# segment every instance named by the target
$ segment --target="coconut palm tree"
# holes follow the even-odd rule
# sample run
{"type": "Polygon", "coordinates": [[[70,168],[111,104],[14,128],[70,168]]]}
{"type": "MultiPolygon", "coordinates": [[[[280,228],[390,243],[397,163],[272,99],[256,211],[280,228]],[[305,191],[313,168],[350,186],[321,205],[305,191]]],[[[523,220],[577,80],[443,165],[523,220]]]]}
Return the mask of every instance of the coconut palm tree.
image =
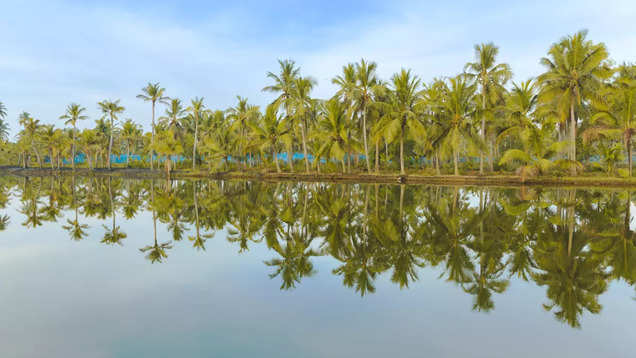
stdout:
{"type": "MultiPolygon", "coordinates": [[[[485,43],[474,46],[476,61],[465,65],[465,70],[468,77],[475,80],[479,86],[481,101],[481,128],[482,141],[486,142],[486,116],[490,114],[495,104],[502,101],[506,91],[504,87],[505,83],[512,77],[512,72],[508,64],[503,63],[497,64],[496,58],[500,49],[492,43],[485,43]]],[[[480,174],[483,174],[483,168],[484,154],[482,149],[480,156],[480,174]]],[[[490,161],[492,170],[492,157],[490,161]]]]}
{"type": "Polygon", "coordinates": [[[309,162],[307,150],[307,135],[309,111],[312,109],[313,101],[310,96],[311,91],[317,82],[310,77],[299,77],[295,79],[292,97],[292,101],[294,110],[294,115],[292,120],[298,120],[300,125],[301,135],[306,172],[309,172],[309,162]]]}
{"type": "MultiPolygon", "coordinates": [[[[154,143],[155,131],[155,107],[157,103],[167,103],[168,97],[164,96],[165,88],[161,87],[159,83],[153,83],[149,82],[146,87],[142,88],[142,93],[136,96],[146,102],[151,102],[152,106],[152,136],[151,145],[155,144],[154,143]]],[[[154,169],[153,164],[153,157],[154,153],[151,153],[150,163],[151,165],[151,169],[154,169]]]]}
{"type": "Polygon", "coordinates": [[[598,95],[593,102],[593,106],[596,112],[592,117],[591,122],[595,125],[585,131],[588,133],[596,133],[611,137],[617,137],[622,139],[624,149],[627,154],[629,173],[631,177],[632,169],[632,137],[636,132],[636,66],[623,65],[619,69],[618,77],[609,85],[604,87],[598,91],[598,95]]]}
{"type": "Polygon", "coordinates": [[[126,163],[127,167],[130,167],[130,163],[131,147],[132,143],[135,143],[141,135],[142,131],[139,125],[135,123],[130,119],[128,119],[122,124],[122,128],[120,134],[122,138],[126,143],[126,148],[127,152],[126,163]]]}
{"type": "Polygon", "coordinates": [[[319,151],[320,155],[329,158],[334,158],[340,160],[343,166],[343,173],[347,171],[344,158],[349,146],[347,132],[347,117],[345,105],[337,99],[331,99],[324,104],[324,109],[321,116],[316,133],[317,140],[323,143],[319,151]]]}
{"type": "MultiPolygon", "coordinates": [[[[300,68],[298,68],[293,60],[279,60],[278,61],[280,68],[279,74],[277,75],[272,72],[267,72],[267,77],[273,80],[274,84],[264,87],[262,91],[276,93],[280,95],[273,101],[277,106],[281,106],[285,109],[286,121],[291,128],[293,128],[293,120],[292,116],[293,102],[293,93],[296,79],[300,76],[300,68]]],[[[291,171],[293,172],[293,168],[292,145],[290,145],[290,149],[288,153],[288,159],[291,171]]]]}
{"type": "Polygon", "coordinates": [[[400,174],[405,176],[404,155],[404,142],[409,134],[423,135],[425,130],[416,112],[418,100],[420,99],[420,79],[409,70],[403,69],[399,72],[394,74],[391,79],[391,91],[390,102],[391,110],[383,120],[383,130],[389,142],[399,136],[400,150],[400,174]]]}
{"type": "Polygon", "coordinates": [[[440,102],[435,105],[440,115],[437,119],[439,128],[433,141],[433,147],[441,146],[449,148],[452,152],[454,167],[454,174],[459,175],[458,165],[459,159],[459,151],[462,140],[467,140],[476,144],[481,144],[476,135],[472,120],[477,112],[475,104],[475,84],[470,83],[465,76],[460,75],[449,79],[448,84],[445,83],[442,90],[442,96],[440,102]]]}
{"type": "Polygon", "coordinates": [[[269,151],[276,166],[277,172],[281,172],[280,166],[278,160],[278,152],[280,144],[282,143],[284,138],[289,132],[287,125],[283,117],[278,112],[278,106],[271,104],[267,106],[265,114],[260,121],[251,123],[249,125],[251,129],[252,136],[259,144],[260,149],[263,151],[269,151]]]}
{"type": "Polygon", "coordinates": [[[8,123],[5,122],[6,116],[7,115],[6,108],[2,102],[0,102],[0,141],[6,141],[8,137],[9,133],[9,128],[8,123]]]}
{"type": "Polygon", "coordinates": [[[113,136],[115,128],[115,122],[118,118],[118,114],[122,113],[125,109],[123,106],[119,105],[119,100],[111,101],[113,100],[105,100],[97,103],[102,112],[104,117],[108,117],[109,121],[110,128],[108,150],[108,156],[107,160],[108,164],[108,169],[112,169],[111,160],[112,149],[113,143],[113,136]]]}
{"type": "Polygon", "coordinates": [[[538,95],[536,89],[536,82],[531,79],[518,84],[513,81],[513,87],[506,97],[505,112],[507,117],[507,121],[497,136],[499,140],[510,137],[520,138],[521,132],[533,124],[538,99],[538,95]]]}
{"type": "Polygon", "coordinates": [[[159,118],[160,122],[161,120],[165,121],[166,126],[170,129],[180,137],[182,137],[183,123],[186,112],[186,110],[183,106],[181,100],[176,98],[172,98],[169,103],[165,111],[165,116],[159,118]]]}
{"type": "MultiPolygon", "coordinates": [[[[24,127],[23,132],[24,136],[28,142],[29,146],[36,156],[40,167],[42,167],[42,161],[37,147],[38,141],[38,134],[41,127],[40,121],[34,118],[27,112],[22,112],[19,117],[19,124],[24,127]]],[[[25,168],[27,161],[25,157],[25,168]]]]}
{"type": "MultiPolygon", "coordinates": [[[[603,81],[611,75],[611,70],[607,63],[608,53],[604,43],[594,43],[586,38],[588,32],[584,30],[562,39],[557,43],[553,44],[549,51],[548,56],[541,59],[541,64],[546,67],[546,72],[539,76],[538,80],[541,85],[541,91],[540,100],[544,103],[553,105],[562,121],[569,126],[569,138],[570,144],[569,159],[576,162],[577,121],[581,114],[585,101],[591,98],[596,90],[600,88],[603,81]]],[[[572,167],[572,174],[576,174],[576,168],[572,167]]]]}
{"type": "Polygon", "coordinates": [[[192,169],[194,170],[196,169],[197,151],[198,129],[200,119],[205,106],[203,103],[204,98],[200,97],[197,97],[191,100],[191,105],[187,109],[194,123],[194,136],[192,164],[192,169]]]}
{"type": "Polygon", "coordinates": [[[356,98],[357,106],[362,114],[362,133],[367,170],[370,174],[371,170],[368,145],[368,122],[367,124],[369,107],[373,100],[374,94],[377,90],[377,86],[381,86],[381,82],[376,75],[377,64],[374,62],[368,62],[363,59],[360,62],[355,64],[356,73],[355,74],[356,81],[354,89],[354,97],[356,98]]]}
{"type": "Polygon", "coordinates": [[[248,104],[248,99],[237,95],[238,102],[235,107],[228,109],[228,114],[227,119],[231,120],[231,128],[238,136],[239,156],[243,157],[245,167],[247,164],[247,156],[246,149],[248,145],[248,140],[247,131],[249,128],[249,124],[252,123],[255,118],[260,115],[258,106],[248,104]]]}
{"type": "Polygon", "coordinates": [[[65,120],[65,124],[67,125],[71,124],[73,133],[72,140],[72,147],[71,162],[73,171],[75,168],[76,140],[77,130],[77,125],[78,121],[84,120],[88,118],[87,116],[83,114],[87,109],[75,103],[72,103],[67,106],[66,111],[59,119],[65,120]]]}

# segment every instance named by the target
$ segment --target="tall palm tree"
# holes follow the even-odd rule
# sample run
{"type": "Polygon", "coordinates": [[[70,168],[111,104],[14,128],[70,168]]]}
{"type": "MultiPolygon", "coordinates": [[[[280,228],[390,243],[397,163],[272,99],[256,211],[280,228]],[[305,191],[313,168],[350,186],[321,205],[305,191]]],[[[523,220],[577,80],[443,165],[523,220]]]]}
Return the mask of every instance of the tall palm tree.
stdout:
{"type": "Polygon", "coordinates": [[[377,91],[378,86],[382,85],[376,74],[377,64],[374,62],[368,62],[361,58],[361,61],[355,65],[356,71],[355,97],[358,104],[359,109],[362,113],[362,134],[367,168],[367,172],[371,172],[370,158],[369,158],[367,121],[368,117],[369,106],[373,99],[374,92],[377,91]]]}
{"type": "Polygon", "coordinates": [[[477,110],[475,106],[475,85],[470,83],[465,76],[460,75],[449,79],[449,83],[444,85],[442,99],[437,105],[440,115],[438,125],[440,129],[433,142],[434,146],[441,145],[451,149],[453,157],[454,169],[454,174],[459,175],[458,165],[459,159],[459,150],[462,140],[465,139],[477,143],[478,141],[475,137],[475,132],[471,122],[477,110]]]}
{"type": "Polygon", "coordinates": [[[265,114],[260,121],[249,124],[251,129],[253,138],[258,142],[261,149],[270,151],[278,173],[282,172],[281,171],[278,160],[278,151],[280,144],[283,140],[283,137],[287,135],[289,131],[283,117],[278,114],[277,106],[271,104],[267,106],[265,114]]]}
{"type": "Polygon", "coordinates": [[[72,103],[67,106],[66,112],[59,118],[65,120],[65,125],[71,125],[73,133],[72,138],[72,150],[71,159],[72,169],[75,169],[76,140],[77,128],[77,122],[89,118],[83,114],[87,109],[75,103],[72,103]]]}
{"type": "Polygon", "coordinates": [[[113,136],[115,128],[115,122],[118,118],[117,116],[125,110],[125,108],[119,104],[119,100],[112,101],[110,100],[105,100],[98,103],[98,107],[99,106],[102,112],[104,117],[108,117],[110,121],[110,130],[108,150],[108,156],[107,160],[108,164],[108,169],[112,169],[111,160],[112,149],[113,141],[113,136]]]}
{"type": "MultiPolygon", "coordinates": [[[[152,136],[151,145],[154,144],[155,130],[155,109],[156,103],[167,103],[168,97],[164,97],[165,89],[166,88],[162,88],[159,83],[151,83],[149,82],[146,87],[142,88],[142,93],[136,96],[141,99],[147,102],[151,102],[152,106],[152,136]]],[[[150,163],[151,165],[151,169],[154,169],[153,164],[153,159],[154,153],[151,153],[150,163]]]]}
{"type": "MultiPolygon", "coordinates": [[[[19,117],[19,124],[24,127],[23,132],[25,134],[26,140],[30,143],[29,146],[36,156],[40,167],[42,167],[42,163],[40,155],[37,147],[38,141],[37,142],[38,132],[41,127],[40,121],[34,118],[27,112],[22,112],[19,117]]],[[[25,168],[27,161],[25,157],[25,168]]]]}
{"type": "MultiPolygon", "coordinates": [[[[611,71],[606,62],[608,55],[607,49],[603,43],[596,44],[586,38],[588,32],[584,30],[563,38],[560,42],[553,44],[549,51],[548,56],[541,59],[541,64],[546,67],[546,72],[540,75],[538,79],[542,87],[540,99],[545,103],[553,104],[562,121],[567,123],[568,118],[570,149],[568,158],[572,161],[576,161],[577,120],[580,115],[585,101],[593,96],[594,92],[600,87],[603,81],[611,75],[611,71]]],[[[572,174],[576,174],[576,170],[573,166],[572,174]]]]}
{"type": "MultiPolygon", "coordinates": [[[[291,129],[293,126],[292,110],[293,106],[293,93],[296,79],[300,76],[300,68],[298,68],[293,60],[279,60],[278,61],[280,68],[279,74],[277,75],[272,72],[267,72],[267,77],[273,80],[274,84],[264,87],[263,91],[267,92],[278,93],[279,95],[274,102],[277,106],[283,106],[285,110],[286,120],[291,129]]],[[[288,159],[291,171],[293,172],[293,166],[292,147],[291,145],[288,154],[288,159]]]]}
{"type": "Polygon", "coordinates": [[[1,102],[0,103],[0,141],[2,141],[7,140],[9,133],[9,128],[8,124],[4,121],[6,117],[7,114],[5,105],[1,102]]]}
{"type": "Polygon", "coordinates": [[[317,82],[310,77],[298,77],[295,81],[293,94],[294,112],[294,119],[298,120],[300,126],[306,172],[309,172],[309,163],[307,149],[307,135],[309,111],[311,110],[313,102],[310,96],[311,91],[317,82]]]}
{"type": "Polygon", "coordinates": [[[199,122],[203,112],[205,105],[203,104],[204,98],[202,97],[196,97],[191,100],[191,105],[187,109],[191,116],[194,122],[194,136],[192,164],[192,169],[196,170],[197,148],[198,132],[199,122]]]}
{"type": "Polygon", "coordinates": [[[324,110],[318,125],[318,129],[316,135],[319,141],[323,143],[319,151],[319,155],[323,155],[327,158],[335,158],[341,161],[343,166],[343,172],[347,172],[344,158],[349,146],[348,144],[347,127],[346,108],[344,104],[337,99],[331,99],[324,104],[324,110]]]}
{"type": "MultiPolygon", "coordinates": [[[[498,101],[502,101],[505,91],[504,85],[511,78],[512,72],[508,64],[503,63],[497,64],[496,58],[500,49],[492,43],[483,44],[475,45],[475,62],[467,63],[465,67],[468,77],[475,80],[478,84],[480,88],[481,104],[481,132],[482,140],[486,143],[486,115],[491,111],[494,104],[498,101]]],[[[483,174],[483,168],[484,154],[482,150],[480,154],[480,174],[483,174]]],[[[492,167],[492,157],[490,161],[492,167]]]]}
{"type": "Polygon", "coordinates": [[[419,77],[413,74],[410,70],[403,69],[399,72],[394,74],[391,79],[391,111],[386,119],[385,130],[387,137],[393,139],[399,135],[400,147],[400,174],[405,176],[404,155],[404,143],[408,132],[412,132],[420,134],[425,132],[424,128],[419,119],[416,113],[416,105],[420,97],[419,87],[421,83],[419,77]]]}
{"type": "Polygon", "coordinates": [[[171,98],[169,104],[165,111],[165,117],[160,117],[159,120],[165,120],[167,127],[172,130],[176,133],[181,133],[184,118],[186,111],[180,99],[176,98],[171,98]]]}
{"type": "Polygon", "coordinates": [[[247,157],[246,148],[248,144],[247,130],[249,129],[249,125],[259,114],[259,110],[258,106],[248,104],[248,99],[237,95],[238,102],[236,106],[229,109],[227,118],[231,121],[231,128],[238,134],[239,156],[243,157],[245,167],[247,164],[247,157]]]}
{"type": "Polygon", "coordinates": [[[619,74],[613,83],[601,89],[597,98],[593,101],[593,105],[596,111],[592,118],[592,122],[597,125],[590,130],[613,137],[622,137],[623,146],[627,154],[629,173],[630,177],[632,173],[632,137],[636,132],[636,67],[624,65],[619,68],[619,74]]]}
{"type": "Polygon", "coordinates": [[[127,167],[129,167],[131,151],[131,144],[136,142],[142,133],[140,126],[135,123],[130,119],[127,119],[122,125],[120,133],[121,137],[125,140],[126,144],[127,152],[126,163],[127,167]]]}

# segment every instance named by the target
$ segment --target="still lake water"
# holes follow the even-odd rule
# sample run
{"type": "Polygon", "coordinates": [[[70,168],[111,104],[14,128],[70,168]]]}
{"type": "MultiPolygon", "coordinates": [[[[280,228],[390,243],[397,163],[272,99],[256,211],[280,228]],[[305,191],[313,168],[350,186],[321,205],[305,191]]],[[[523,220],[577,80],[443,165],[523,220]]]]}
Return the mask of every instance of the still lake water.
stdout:
{"type": "Polygon", "coordinates": [[[0,357],[9,357],[424,357],[632,357],[636,331],[632,326],[636,315],[636,243],[633,196],[626,190],[461,187],[194,181],[0,177],[0,357]]]}

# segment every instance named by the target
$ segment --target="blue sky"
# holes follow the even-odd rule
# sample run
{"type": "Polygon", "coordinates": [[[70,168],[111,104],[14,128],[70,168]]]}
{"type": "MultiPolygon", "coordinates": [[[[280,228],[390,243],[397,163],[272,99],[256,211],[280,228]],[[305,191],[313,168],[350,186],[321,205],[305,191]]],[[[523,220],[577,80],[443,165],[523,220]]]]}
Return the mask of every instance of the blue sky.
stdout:
{"type": "Polygon", "coordinates": [[[77,102],[87,107],[91,120],[82,123],[81,127],[91,126],[99,115],[96,102],[103,99],[120,99],[127,110],[123,118],[131,118],[148,128],[150,121],[149,106],[134,97],[148,81],[159,82],[167,89],[167,95],[187,100],[195,96],[204,96],[210,108],[225,108],[234,104],[236,95],[247,96],[254,104],[265,105],[273,97],[260,91],[268,82],[264,73],[277,70],[277,58],[292,58],[301,66],[303,75],[312,75],[319,83],[313,95],[327,98],[334,90],[329,80],[341,71],[342,65],[364,58],[378,62],[380,76],[387,78],[402,67],[411,68],[427,82],[436,76],[449,76],[460,72],[464,63],[473,58],[473,44],[492,41],[500,47],[500,59],[512,65],[516,80],[524,80],[540,71],[539,59],[553,42],[580,29],[588,29],[590,38],[607,44],[612,58],[617,62],[636,61],[636,5],[631,1],[536,1],[532,3],[455,1],[446,3],[417,1],[277,1],[273,2],[257,1],[105,1],[22,1],[0,0],[0,100],[7,106],[12,135],[17,132],[17,116],[22,111],[28,111],[43,122],[61,124],[59,117],[68,103],[77,102]]]}

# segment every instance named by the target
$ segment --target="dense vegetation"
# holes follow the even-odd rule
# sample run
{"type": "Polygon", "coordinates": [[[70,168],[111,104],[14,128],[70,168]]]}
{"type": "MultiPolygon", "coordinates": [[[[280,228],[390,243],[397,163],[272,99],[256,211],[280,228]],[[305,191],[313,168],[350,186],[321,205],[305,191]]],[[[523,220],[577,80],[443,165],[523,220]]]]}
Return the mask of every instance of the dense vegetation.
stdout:
{"type": "Polygon", "coordinates": [[[78,122],[86,120],[85,107],[70,103],[62,117],[64,128],[43,124],[26,111],[18,116],[21,130],[14,142],[8,142],[5,105],[0,105],[0,133],[3,164],[49,166],[55,168],[76,163],[60,159],[74,157],[79,151],[85,155],[88,168],[112,167],[113,155],[126,154],[126,166],[153,167],[164,161],[167,172],[175,167],[211,170],[242,170],[253,168],[292,172],[299,164],[304,171],[387,172],[423,170],[438,174],[442,173],[514,171],[524,176],[541,175],[575,175],[584,171],[631,176],[636,93],[636,66],[631,64],[614,65],[604,44],[591,42],[583,30],[554,43],[541,61],[546,71],[526,81],[513,82],[510,66],[497,62],[498,48],[492,43],[475,45],[475,58],[455,77],[438,78],[426,83],[410,70],[403,69],[386,81],[376,76],[377,63],[364,61],[344,66],[341,74],[331,80],[339,88],[331,99],[317,99],[310,96],[317,81],[303,74],[292,60],[281,60],[279,72],[266,74],[270,84],[262,90],[278,95],[265,109],[251,104],[240,95],[235,106],[224,110],[207,109],[203,98],[196,98],[187,103],[168,95],[159,83],[149,83],[137,98],[149,103],[152,115],[151,131],[147,133],[131,119],[124,120],[125,109],[118,100],[105,100],[97,103],[104,116],[95,121],[95,128],[77,131],[78,122]],[[299,152],[297,162],[286,160],[299,152]]]}
{"type": "Polygon", "coordinates": [[[621,280],[632,286],[636,281],[636,236],[631,226],[632,194],[628,191],[604,191],[565,189],[497,189],[368,184],[283,183],[192,181],[137,181],[114,178],[88,178],[72,176],[52,176],[41,178],[23,178],[0,176],[0,211],[7,206],[20,213],[11,217],[0,214],[0,231],[17,224],[32,229],[43,226],[67,231],[69,239],[99,241],[105,245],[123,245],[125,249],[140,250],[139,256],[157,264],[188,248],[204,251],[211,240],[228,240],[240,253],[259,245],[266,246],[272,257],[263,264],[273,279],[280,280],[281,289],[291,290],[317,271],[316,260],[326,256],[335,261],[332,274],[341,277],[343,284],[361,295],[374,293],[380,276],[385,276],[401,288],[416,284],[421,267],[431,267],[440,273],[442,278],[473,297],[473,310],[489,311],[494,308],[497,295],[506,291],[511,281],[522,280],[546,288],[545,308],[561,321],[577,327],[584,312],[598,313],[602,309],[599,299],[610,283],[621,280]],[[153,228],[146,245],[135,247],[120,224],[125,220],[134,220],[134,224],[153,228]]]}

